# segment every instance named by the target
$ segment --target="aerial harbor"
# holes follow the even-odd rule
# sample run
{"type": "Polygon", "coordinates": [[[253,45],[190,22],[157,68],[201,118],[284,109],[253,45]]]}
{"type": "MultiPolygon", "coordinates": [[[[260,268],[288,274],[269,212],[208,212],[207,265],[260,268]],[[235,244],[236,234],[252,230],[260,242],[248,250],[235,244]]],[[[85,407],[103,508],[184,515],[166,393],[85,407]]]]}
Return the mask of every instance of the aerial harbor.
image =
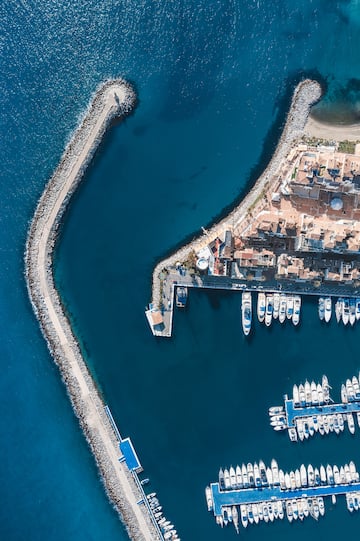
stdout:
{"type": "Polygon", "coordinates": [[[289,541],[355,539],[360,526],[360,365],[359,361],[360,281],[360,0],[236,0],[187,0],[179,2],[105,0],[1,2],[1,181],[0,246],[1,335],[0,424],[3,437],[0,449],[1,502],[0,539],[7,541],[179,541],[239,539],[289,541]]]}

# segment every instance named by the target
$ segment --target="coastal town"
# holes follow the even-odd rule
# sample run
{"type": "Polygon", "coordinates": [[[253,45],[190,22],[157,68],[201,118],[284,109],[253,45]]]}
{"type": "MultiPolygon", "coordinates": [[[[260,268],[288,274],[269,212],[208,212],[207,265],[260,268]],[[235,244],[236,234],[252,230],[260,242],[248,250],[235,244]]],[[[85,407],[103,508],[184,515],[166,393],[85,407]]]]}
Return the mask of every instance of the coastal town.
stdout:
{"type": "Polygon", "coordinates": [[[283,145],[279,144],[276,166],[270,163],[268,169],[257,183],[241,205],[218,225],[208,231],[204,229],[202,236],[157,266],[153,278],[153,299],[146,313],[153,334],[160,336],[172,336],[172,315],[176,290],[182,287],[261,290],[287,292],[293,294],[312,294],[320,296],[359,297],[360,284],[360,142],[341,141],[329,141],[300,134],[290,128],[290,136],[283,145]]]}

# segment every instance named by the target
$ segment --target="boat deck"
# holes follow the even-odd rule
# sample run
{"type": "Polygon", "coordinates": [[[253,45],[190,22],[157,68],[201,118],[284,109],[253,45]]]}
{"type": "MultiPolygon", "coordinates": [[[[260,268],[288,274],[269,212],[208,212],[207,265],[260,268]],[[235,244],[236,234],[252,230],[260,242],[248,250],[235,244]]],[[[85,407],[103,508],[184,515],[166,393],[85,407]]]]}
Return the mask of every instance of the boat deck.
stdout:
{"type": "Polygon", "coordinates": [[[244,504],[260,503],[265,501],[290,500],[302,498],[322,497],[336,495],[344,495],[349,493],[360,492],[360,482],[348,484],[324,485],[311,487],[310,486],[288,490],[283,490],[278,486],[241,489],[228,490],[224,491],[220,490],[219,482],[210,484],[213,502],[213,512],[216,517],[222,515],[222,507],[227,506],[236,506],[244,504]]]}

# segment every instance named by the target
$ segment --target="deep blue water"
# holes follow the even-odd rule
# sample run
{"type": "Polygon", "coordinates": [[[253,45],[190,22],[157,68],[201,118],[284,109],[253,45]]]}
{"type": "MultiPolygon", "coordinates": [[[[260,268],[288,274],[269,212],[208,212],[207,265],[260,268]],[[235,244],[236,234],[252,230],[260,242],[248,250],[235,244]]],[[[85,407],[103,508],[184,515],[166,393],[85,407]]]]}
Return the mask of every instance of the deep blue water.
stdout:
{"type": "MultiPolygon", "coordinates": [[[[313,302],[306,301],[299,330],[274,328],[269,331],[258,326],[249,342],[241,336],[238,295],[191,292],[189,310],[176,316],[173,340],[153,340],[142,312],[150,296],[151,269],[156,260],[217,215],[243,192],[256,167],[263,167],[276,141],[290,92],[300,77],[316,71],[328,83],[328,93],[316,112],[321,118],[354,121],[359,117],[360,6],[358,1],[293,0],[189,1],[175,3],[156,1],[35,1],[25,0],[0,4],[1,120],[0,307],[2,375],[0,379],[1,434],[0,461],[0,533],[3,540],[126,539],[122,526],[108,504],[95,467],[30,308],[23,279],[23,252],[28,224],[41,191],[60,157],[62,150],[97,84],[107,76],[124,76],[135,83],[140,101],[134,116],[110,131],[71,207],[62,232],[56,263],[56,278],[91,367],[123,433],[131,435],[152,484],[183,539],[225,539],[235,535],[232,530],[221,531],[207,513],[202,488],[216,477],[219,466],[275,456],[283,467],[293,468],[303,462],[358,460],[357,437],[329,438],[295,446],[269,428],[266,415],[268,405],[279,402],[295,381],[327,373],[334,388],[357,369],[358,331],[320,325],[313,302]]],[[[359,517],[348,516],[342,501],[334,509],[328,503],[325,521],[292,525],[284,523],[247,530],[248,539],[297,537],[325,535],[334,540],[339,524],[350,535],[359,525],[359,517]]]]}

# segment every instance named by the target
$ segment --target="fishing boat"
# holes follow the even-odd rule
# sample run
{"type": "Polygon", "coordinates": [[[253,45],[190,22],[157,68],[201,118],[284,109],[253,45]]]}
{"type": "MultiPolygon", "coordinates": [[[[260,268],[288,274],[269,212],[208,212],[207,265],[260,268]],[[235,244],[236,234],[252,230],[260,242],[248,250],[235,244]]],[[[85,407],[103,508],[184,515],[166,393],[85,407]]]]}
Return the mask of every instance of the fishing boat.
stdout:
{"type": "Polygon", "coordinates": [[[330,321],[332,314],[332,302],[331,297],[327,297],[324,301],[324,307],[325,309],[324,314],[324,318],[326,323],[330,322],[330,321]]]}
{"type": "Polygon", "coordinates": [[[349,321],[351,326],[353,326],[356,320],[356,303],[355,299],[351,298],[349,300],[349,321]]]}
{"type": "Polygon", "coordinates": [[[287,300],[286,315],[287,319],[292,319],[294,310],[294,300],[293,296],[289,295],[288,297],[287,295],[287,300]]]}
{"type": "Polygon", "coordinates": [[[284,323],[286,318],[287,300],[286,295],[281,293],[280,298],[279,315],[279,319],[280,323],[284,323]]]}
{"type": "Polygon", "coordinates": [[[265,318],[266,304],[266,297],[264,293],[260,292],[259,294],[258,292],[257,309],[257,314],[259,322],[261,323],[263,322],[265,318]]]}
{"type": "Polygon", "coordinates": [[[273,296],[272,294],[268,294],[267,296],[266,294],[266,303],[265,320],[265,324],[266,326],[270,326],[272,321],[273,309],[273,296]]]}
{"type": "Polygon", "coordinates": [[[344,325],[347,325],[349,323],[350,311],[349,304],[349,300],[350,299],[346,298],[343,300],[342,311],[342,321],[344,325]]]}
{"type": "Polygon", "coordinates": [[[339,323],[342,317],[343,308],[344,300],[343,298],[339,298],[336,303],[335,308],[335,313],[337,322],[339,323]]]}
{"type": "Polygon", "coordinates": [[[188,292],[187,287],[186,287],[181,286],[176,288],[176,306],[179,308],[185,308],[186,306],[188,296],[188,292]]]}
{"type": "Polygon", "coordinates": [[[280,305],[280,294],[278,293],[274,293],[273,298],[273,317],[274,319],[278,319],[279,315],[280,305]]]}
{"type": "Polygon", "coordinates": [[[252,318],[252,300],[251,293],[249,292],[243,292],[242,295],[242,326],[245,336],[248,336],[250,332],[251,328],[252,318]]]}
{"type": "Polygon", "coordinates": [[[325,302],[323,297],[320,297],[318,303],[318,312],[319,318],[322,322],[324,320],[325,314],[325,302]]]}
{"type": "Polygon", "coordinates": [[[297,296],[294,296],[294,307],[293,311],[292,320],[293,323],[296,327],[299,323],[300,319],[301,301],[301,297],[299,295],[295,295],[297,296]]]}

